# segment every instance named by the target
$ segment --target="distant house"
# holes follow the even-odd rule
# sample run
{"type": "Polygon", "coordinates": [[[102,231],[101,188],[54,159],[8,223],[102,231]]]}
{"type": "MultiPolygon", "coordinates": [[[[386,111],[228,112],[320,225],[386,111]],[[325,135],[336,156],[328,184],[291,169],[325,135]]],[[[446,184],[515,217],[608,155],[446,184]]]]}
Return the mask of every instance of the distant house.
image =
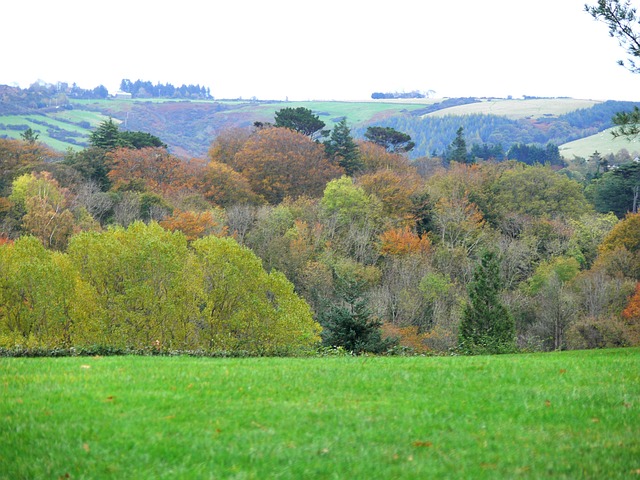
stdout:
{"type": "Polygon", "coordinates": [[[132,94],[127,92],[119,91],[115,94],[114,98],[126,99],[130,99],[132,98],[132,94]]]}

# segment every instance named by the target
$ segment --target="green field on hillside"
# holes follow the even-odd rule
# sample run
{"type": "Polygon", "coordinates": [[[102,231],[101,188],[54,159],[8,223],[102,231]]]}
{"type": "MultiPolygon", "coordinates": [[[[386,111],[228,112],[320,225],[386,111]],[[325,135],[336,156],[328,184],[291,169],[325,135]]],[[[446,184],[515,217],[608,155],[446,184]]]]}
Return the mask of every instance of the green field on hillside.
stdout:
{"type": "Polygon", "coordinates": [[[511,119],[532,118],[541,118],[562,115],[580,109],[591,107],[600,102],[592,100],[586,100],[565,98],[539,99],[515,99],[511,100],[499,99],[488,99],[481,102],[467,104],[436,111],[428,114],[428,116],[467,115],[477,114],[494,115],[504,116],[511,119]]]}
{"type": "Polygon", "coordinates": [[[584,138],[563,144],[559,147],[561,155],[570,160],[575,156],[584,158],[588,158],[596,151],[602,155],[615,154],[624,148],[630,153],[640,153],[640,140],[637,138],[632,139],[626,138],[614,138],[611,133],[613,129],[612,128],[584,138]]]}
{"type": "Polygon", "coordinates": [[[218,359],[175,357],[0,358],[0,478],[134,478],[138,479],[215,478],[261,479],[268,478],[347,478],[351,479],[498,478],[636,478],[640,469],[640,348],[489,357],[358,357],[218,359]]]}

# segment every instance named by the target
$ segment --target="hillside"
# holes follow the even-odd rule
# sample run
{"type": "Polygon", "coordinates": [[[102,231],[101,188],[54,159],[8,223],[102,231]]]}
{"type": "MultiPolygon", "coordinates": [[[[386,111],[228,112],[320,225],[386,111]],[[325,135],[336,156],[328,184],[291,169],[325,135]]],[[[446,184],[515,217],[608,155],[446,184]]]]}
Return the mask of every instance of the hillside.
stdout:
{"type": "Polygon", "coordinates": [[[356,138],[362,138],[368,125],[390,126],[411,135],[417,145],[409,157],[416,158],[442,153],[455,137],[456,130],[463,126],[467,144],[501,144],[505,150],[515,143],[537,144],[544,145],[550,142],[560,146],[562,154],[569,160],[576,156],[587,156],[597,150],[603,153],[615,153],[617,147],[633,150],[619,141],[612,144],[610,136],[599,134],[612,126],[610,119],[615,112],[631,108],[634,103],[556,98],[498,99],[492,98],[374,100],[346,102],[327,101],[295,102],[232,100],[94,99],[88,100],[70,99],[60,106],[53,100],[38,102],[38,108],[28,108],[3,96],[0,111],[0,137],[17,138],[29,127],[39,135],[39,140],[59,151],[83,149],[86,145],[89,133],[101,122],[111,117],[120,122],[123,129],[145,131],[157,136],[170,146],[172,152],[182,157],[205,157],[210,144],[222,130],[234,127],[249,127],[256,121],[268,122],[273,120],[276,111],[285,107],[303,107],[311,109],[330,128],[345,116],[356,138]]]}

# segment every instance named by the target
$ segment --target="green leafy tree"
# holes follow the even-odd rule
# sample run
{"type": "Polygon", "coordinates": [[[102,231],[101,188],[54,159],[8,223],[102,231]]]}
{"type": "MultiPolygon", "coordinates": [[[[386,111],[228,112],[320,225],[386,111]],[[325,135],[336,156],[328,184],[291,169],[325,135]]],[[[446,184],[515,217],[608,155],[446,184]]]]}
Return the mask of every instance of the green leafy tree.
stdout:
{"type": "Polygon", "coordinates": [[[405,133],[396,130],[390,127],[371,126],[367,128],[364,136],[367,140],[383,147],[389,152],[402,153],[409,152],[415,147],[415,143],[411,140],[411,136],[405,133]]]}
{"type": "Polygon", "coordinates": [[[620,166],[605,173],[601,177],[594,180],[587,188],[585,193],[593,203],[597,211],[604,213],[613,212],[618,218],[622,218],[628,213],[637,213],[640,199],[640,163],[632,162],[620,166]]]}
{"type": "Polygon", "coordinates": [[[134,222],[126,229],[119,227],[102,232],[85,232],[73,237],[69,243],[68,254],[84,280],[94,289],[100,307],[98,316],[105,341],[115,347],[147,348],[157,344],[169,349],[189,349],[198,347],[197,325],[198,301],[201,296],[202,282],[198,264],[188,248],[185,236],[180,232],[168,232],[152,221],[148,226],[141,222],[134,222]]]}
{"type": "Polygon", "coordinates": [[[496,215],[504,217],[512,213],[549,218],[559,216],[565,216],[571,218],[576,218],[592,209],[585,197],[582,186],[576,181],[554,171],[550,167],[538,165],[534,166],[519,165],[502,173],[491,187],[492,207],[496,215]]]}
{"type": "Polygon", "coordinates": [[[83,341],[91,331],[95,332],[95,297],[84,282],[80,279],[79,274],[65,254],[46,250],[40,241],[33,237],[26,236],[19,239],[13,244],[7,244],[0,247],[0,346],[10,348],[19,346],[26,347],[69,347],[74,345],[87,344],[83,341]]]}
{"type": "Polygon", "coordinates": [[[500,266],[496,253],[487,250],[482,256],[473,276],[473,280],[468,286],[470,301],[464,308],[459,330],[459,349],[466,354],[492,353],[506,353],[515,351],[515,321],[500,299],[501,284],[500,279],[500,266]]]}
{"type": "Polygon", "coordinates": [[[360,156],[359,149],[351,134],[345,117],[341,121],[336,124],[331,132],[330,139],[324,142],[325,148],[327,155],[330,159],[334,159],[345,171],[347,175],[352,176],[360,171],[363,166],[360,156]]]}
{"type": "Polygon", "coordinates": [[[315,140],[319,136],[327,136],[329,131],[321,130],[325,127],[325,123],[309,109],[302,107],[293,108],[287,107],[275,112],[275,126],[288,128],[295,131],[303,134],[315,140]]]}
{"type": "Polygon", "coordinates": [[[204,274],[204,294],[200,307],[202,312],[203,340],[207,348],[217,350],[241,350],[257,353],[280,352],[312,347],[319,343],[320,325],[314,321],[309,305],[293,291],[293,285],[280,273],[276,271],[269,273],[265,271],[259,258],[250,249],[239,245],[233,238],[205,237],[194,242],[193,246],[204,274]]]}

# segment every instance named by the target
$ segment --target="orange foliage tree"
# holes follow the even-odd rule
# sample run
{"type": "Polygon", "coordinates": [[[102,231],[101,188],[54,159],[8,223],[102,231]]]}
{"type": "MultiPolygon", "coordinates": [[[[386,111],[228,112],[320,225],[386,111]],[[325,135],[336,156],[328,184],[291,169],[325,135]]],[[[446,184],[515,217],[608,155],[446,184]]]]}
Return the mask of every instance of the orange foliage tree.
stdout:
{"type": "Polygon", "coordinates": [[[595,268],[603,268],[606,270],[617,270],[629,278],[634,278],[640,281],[640,213],[629,214],[615,225],[603,240],[599,248],[599,254],[594,265],[595,268]]]}
{"type": "Polygon", "coordinates": [[[400,228],[394,228],[386,231],[380,235],[380,245],[379,250],[382,255],[403,255],[415,253],[428,253],[431,248],[431,242],[427,236],[420,237],[407,226],[400,228]]]}
{"type": "Polygon", "coordinates": [[[286,128],[263,128],[255,133],[235,156],[236,169],[247,178],[254,192],[262,196],[271,204],[277,204],[283,201],[286,197],[297,198],[304,195],[314,197],[320,197],[328,180],[339,177],[343,172],[342,168],[329,162],[325,157],[323,146],[315,142],[305,135],[286,128]]]}
{"type": "Polygon", "coordinates": [[[640,282],[637,282],[634,294],[630,297],[629,301],[626,307],[622,312],[623,319],[632,320],[640,320],[640,282]]]}
{"type": "Polygon", "coordinates": [[[211,161],[202,171],[198,186],[199,189],[207,200],[214,204],[222,207],[226,207],[237,204],[251,204],[260,203],[260,198],[252,191],[248,181],[243,175],[234,170],[228,165],[215,161],[211,161]]]}
{"type": "Polygon", "coordinates": [[[216,234],[221,237],[226,234],[227,228],[220,225],[211,211],[204,212],[182,211],[176,210],[171,216],[159,222],[160,226],[171,231],[181,231],[185,236],[188,241],[192,241],[210,234],[216,234]]]}
{"type": "Polygon", "coordinates": [[[158,192],[165,195],[181,191],[194,189],[196,174],[193,166],[166,151],[166,149],[158,147],[149,147],[141,149],[120,148],[108,154],[111,165],[111,169],[108,175],[115,189],[127,190],[132,189],[137,190],[141,188],[148,191],[158,192]]]}
{"type": "Polygon", "coordinates": [[[370,173],[378,170],[385,169],[402,172],[409,170],[413,170],[408,159],[404,156],[396,153],[390,153],[383,147],[372,142],[359,142],[360,157],[363,167],[363,173],[370,173]]]}
{"type": "Polygon", "coordinates": [[[61,158],[61,154],[55,152],[44,145],[39,143],[33,143],[17,140],[0,138],[0,194],[7,194],[12,181],[18,175],[21,170],[23,173],[26,168],[61,158]]]}
{"type": "Polygon", "coordinates": [[[231,128],[221,131],[211,145],[208,152],[208,156],[211,161],[225,164],[235,169],[235,155],[242,149],[253,133],[251,130],[243,128],[231,128]]]}
{"type": "Polygon", "coordinates": [[[418,190],[422,183],[421,178],[416,173],[409,170],[405,172],[400,172],[382,169],[372,173],[366,174],[358,178],[358,184],[361,185],[366,193],[375,195],[382,203],[383,211],[388,217],[398,219],[399,222],[407,224],[413,223],[415,219],[412,213],[413,204],[412,197],[418,190]]]}

